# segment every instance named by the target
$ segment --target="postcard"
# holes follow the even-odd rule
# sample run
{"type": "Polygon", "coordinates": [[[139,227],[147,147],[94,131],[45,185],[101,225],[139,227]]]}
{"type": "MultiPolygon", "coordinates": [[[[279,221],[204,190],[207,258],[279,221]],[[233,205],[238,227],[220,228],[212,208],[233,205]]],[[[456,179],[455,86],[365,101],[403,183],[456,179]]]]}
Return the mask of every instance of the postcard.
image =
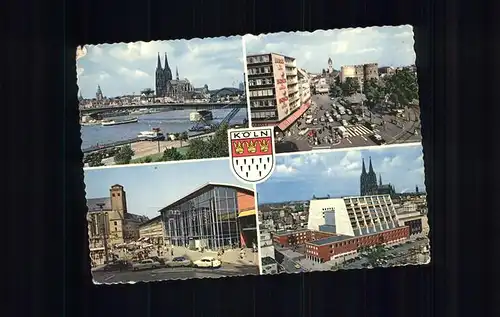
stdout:
{"type": "Polygon", "coordinates": [[[412,26],[405,25],[396,27],[375,27],[306,32],[294,32],[244,36],[246,57],[247,91],[250,108],[250,122],[253,127],[274,126],[276,135],[276,153],[329,149],[420,142],[420,116],[418,87],[412,26]]]}
{"type": "Polygon", "coordinates": [[[227,159],[221,159],[143,164],[113,167],[99,167],[85,169],[90,265],[94,282],[101,284],[139,282],[199,278],[215,278],[259,274],[258,235],[254,186],[239,181],[232,173],[227,159]]]}
{"type": "Polygon", "coordinates": [[[217,38],[90,45],[77,48],[76,56],[82,144],[81,148],[84,154],[84,166],[89,167],[211,158],[228,156],[226,131],[231,128],[248,127],[248,114],[245,92],[244,63],[242,37],[217,38]]]}
{"type": "Polygon", "coordinates": [[[317,152],[307,152],[277,156],[275,173],[266,181],[256,185],[258,201],[259,244],[262,274],[293,273],[329,270],[387,267],[429,263],[430,257],[429,230],[422,149],[420,144],[381,146],[317,152]]]}

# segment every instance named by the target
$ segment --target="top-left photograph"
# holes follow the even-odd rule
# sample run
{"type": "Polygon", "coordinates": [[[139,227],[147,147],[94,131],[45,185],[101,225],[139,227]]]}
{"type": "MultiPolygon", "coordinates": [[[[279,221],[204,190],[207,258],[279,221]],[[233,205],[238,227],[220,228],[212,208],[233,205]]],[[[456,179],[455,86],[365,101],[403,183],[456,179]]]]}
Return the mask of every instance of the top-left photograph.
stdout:
{"type": "Polygon", "coordinates": [[[242,37],[233,37],[91,45],[77,48],[76,58],[79,107],[84,167],[89,167],[224,157],[229,157],[227,129],[248,128],[248,110],[245,93],[245,82],[242,37]]]}

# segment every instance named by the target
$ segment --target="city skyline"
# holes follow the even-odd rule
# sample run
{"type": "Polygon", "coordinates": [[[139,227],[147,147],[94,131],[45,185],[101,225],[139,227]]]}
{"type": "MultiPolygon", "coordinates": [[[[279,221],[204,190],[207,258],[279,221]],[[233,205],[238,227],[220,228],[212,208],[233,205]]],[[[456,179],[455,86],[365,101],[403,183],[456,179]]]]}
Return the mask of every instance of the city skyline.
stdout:
{"type": "Polygon", "coordinates": [[[94,98],[98,84],[101,88],[104,96],[113,97],[137,93],[146,88],[155,89],[155,72],[159,52],[163,67],[165,53],[167,53],[168,61],[174,75],[177,67],[181,79],[187,78],[195,88],[200,88],[207,84],[210,90],[231,87],[237,88],[242,81],[244,72],[242,40],[240,36],[200,39],[124,43],[114,44],[86,45],[87,54],[77,61],[77,79],[80,92],[84,98],[94,98]]]}
{"type": "Polygon", "coordinates": [[[309,200],[314,196],[321,197],[329,195],[333,197],[358,196],[360,188],[360,178],[363,158],[368,169],[369,158],[371,157],[373,167],[377,175],[377,180],[380,174],[384,184],[390,183],[395,186],[396,192],[414,192],[417,185],[420,192],[425,192],[423,156],[422,145],[411,145],[388,147],[378,147],[355,150],[313,153],[309,152],[294,155],[280,156],[276,158],[276,168],[272,176],[265,182],[257,185],[258,204],[278,202],[309,200]]]}
{"type": "Polygon", "coordinates": [[[379,67],[386,66],[392,66],[396,67],[414,64],[416,55],[414,49],[413,27],[409,25],[396,26],[341,29],[324,31],[320,30],[311,33],[307,32],[285,32],[263,35],[244,35],[247,55],[266,53],[276,53],[296,58],[297,66],[311,73],[321,73],[323,69],[328,70],[327,62],[330,57],[333,62],[333,68],[339,71],[341,66],[355,65],[369,63],[378,63],[379,67]]]}
{"type": "Polygon", "coordinates": [[[254,190],[253,186],[241,182],[233,176],[227,159],[220,159],[162,164],[142,165],[114,168],[84,169],[84,180],[86,187],[86,199],[108,197],[110,186],[117,184],[122,185],[127,195],[128,212],[149,217],[150,219],[159,215],[159,210],[196,189],[208,183],[221,183],[235,185],[254,190]]]}

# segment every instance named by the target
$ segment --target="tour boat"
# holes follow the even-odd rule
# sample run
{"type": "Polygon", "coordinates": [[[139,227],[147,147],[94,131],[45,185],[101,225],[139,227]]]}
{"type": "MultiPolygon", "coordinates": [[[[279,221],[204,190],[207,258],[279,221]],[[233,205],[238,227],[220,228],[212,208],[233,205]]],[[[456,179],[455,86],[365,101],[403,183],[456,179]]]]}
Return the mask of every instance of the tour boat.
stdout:
{"type": "Polygon", "coordinates": [[[138,122],[138,118],[134,117],[136,118],[132,118],[124,120],[116,121],[118,120],[106,120],[102,121],[101,125],[104,126],[110,126],[119,125],[123,124],[134,123],[138,122]]]}
{"type": "Polygon", "coordinates": [[[152,131],[143,131],[138,134],[137,138],[141,140],[147,140],[154,141],[161,140],[165,140],[165,136],[161,131],[159,128],[153,128],[152,131]]]}

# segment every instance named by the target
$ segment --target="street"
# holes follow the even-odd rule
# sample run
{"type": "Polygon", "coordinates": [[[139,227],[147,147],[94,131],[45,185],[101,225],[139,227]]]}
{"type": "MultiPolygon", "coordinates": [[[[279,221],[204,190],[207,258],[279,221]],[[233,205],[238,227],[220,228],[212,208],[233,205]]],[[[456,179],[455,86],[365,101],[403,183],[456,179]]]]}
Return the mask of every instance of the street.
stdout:
{"type": "Polygon", "coordinates": [[[229,276],[250,275],[255,275],[259,274],[259,269],[257,266],[243,265],[238,265],[223,263],[221,268],[211,269],[204,269],[188,267],[168,268],[161,268],[152,270],[112,272],[98,271],[92,272],[94,281],[100,283],[109,283],[149,281],[155,281],[181,279],[202,278],[216,278],[229,276]]]}
{"type": "Polygon", "coordinates": [[[372,135],[377,134],[386,142],[378,142],[388,144],[416,142],[421,141],[420,130],[419,110],[414,107],[409,107],[403,110],[399,117],[393,114],[383,113],[382,109],[377,109],[372,113],[366,108],[345,106],[347,113],[336,117],[332,114],[336,113],[331,103],[339,104],[336,99],[332,100],[328,95],[313,95],[310,109],[289,128],[276,144],[276,151],[280,153],[284,152],[307,151],[314,149],[327,149],[344,148],[377,145],[372,135]],[[345,127],[347,134],[341,138],[336,129],[342,125],[342,120],[347,121],[345,127]],[[357,115],[362,120],[356,123],[352,121],[357,115]],[[314,122],[305,122],[308,115],[314,122]],[[367,127],[372,124],[372,128],[367,127]]]}

